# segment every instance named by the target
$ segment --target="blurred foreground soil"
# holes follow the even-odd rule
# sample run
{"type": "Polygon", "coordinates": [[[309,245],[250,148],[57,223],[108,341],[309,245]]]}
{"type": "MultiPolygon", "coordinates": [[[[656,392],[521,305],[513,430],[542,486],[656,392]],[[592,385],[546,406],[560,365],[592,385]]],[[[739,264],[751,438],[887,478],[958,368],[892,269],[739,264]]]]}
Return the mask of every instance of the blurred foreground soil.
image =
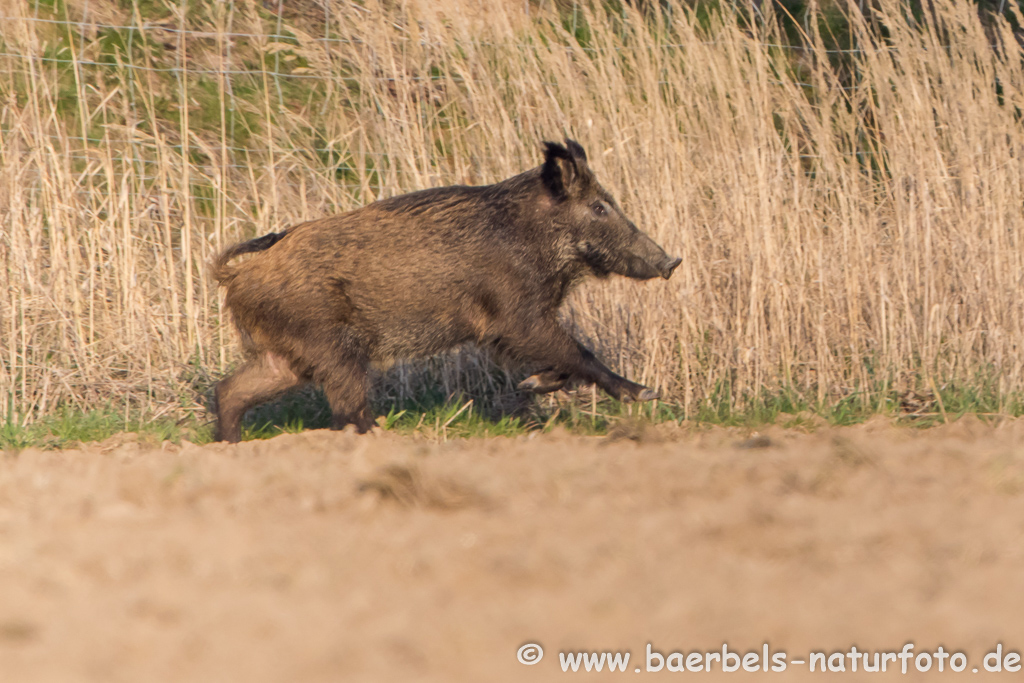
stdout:
{"type": "MultiPolygon", "coordinates": [[[[795,659],[810,651],[898,651],[910,640],[918,653],[941,646],[970,656],[966,676],[996,644],[1020,652],[1024,641],[1024,419],[989,426],[970,418],[931,430],[896,429],[880,418],[858,427],[763,431],[622,428],[607,438],[555,434],[438,443],[390,434],[371,436],[315,431],[238,445],[143,445],[127,435],[74,450],[7,453],[0,463],[0,670],[3,680],[124,682],[415,681],[458,682],[698,678],[800,680],[821,678],[794,664],[782,674],[641,673],[648,642],[659,652],[721,650],[761,652],[763,642],[795,659]],[[557,653],[572,650],[630,651],[628,673],[562,673],[557,653]],[[518,647],[531,641],[544,646],[544,660],[528,668],[516,660],[518,647]]],[[[929,681],[941,675],[932,673],[887,676],[929,681]]],[[[864,680],[848,670],[842,680],[864,680]]]]}

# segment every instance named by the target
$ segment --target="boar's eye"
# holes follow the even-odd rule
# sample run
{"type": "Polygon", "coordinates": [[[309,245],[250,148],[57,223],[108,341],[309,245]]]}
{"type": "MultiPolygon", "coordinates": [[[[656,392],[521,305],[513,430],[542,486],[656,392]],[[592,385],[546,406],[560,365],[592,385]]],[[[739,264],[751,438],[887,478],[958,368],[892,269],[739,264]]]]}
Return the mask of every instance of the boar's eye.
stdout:
{"type": "Polygon", "coordinates": [[[597,202],[591,207],[594,214],[599,217],[605,217],[608,212],[607,208],[603,202],[597,202]]]}

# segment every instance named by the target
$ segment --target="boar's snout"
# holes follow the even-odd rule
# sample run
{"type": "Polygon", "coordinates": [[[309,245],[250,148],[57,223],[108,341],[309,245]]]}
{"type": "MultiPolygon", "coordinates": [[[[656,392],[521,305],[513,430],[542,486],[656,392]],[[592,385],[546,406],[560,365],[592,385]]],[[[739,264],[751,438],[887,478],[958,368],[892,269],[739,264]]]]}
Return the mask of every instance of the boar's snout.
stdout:
{"type": "Polygon", "coordinates": [[[682,260],[679,256],[675,258],[667,257],[659,269],[661,276],[665,279],[669,279],[676,267],[680,265],[682,260]]]}
{"type": "Polygon", "coordinates": [[[629,264],[626,275],[635,279],[649,279],[659,276],[668,279],[676,267],[680,266],[681,258],[674,258],[668,255],[656,242],[646,235],[637,230],[637,238],[629,258],[629,264]]]}

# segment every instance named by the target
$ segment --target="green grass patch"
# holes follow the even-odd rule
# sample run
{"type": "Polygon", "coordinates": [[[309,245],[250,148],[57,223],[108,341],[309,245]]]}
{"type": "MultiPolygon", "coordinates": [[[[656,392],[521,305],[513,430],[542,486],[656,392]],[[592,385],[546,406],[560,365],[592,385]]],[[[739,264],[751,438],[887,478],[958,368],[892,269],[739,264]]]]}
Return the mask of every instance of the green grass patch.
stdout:
{"type": "MultiPolygon", "coordinates": [[[[937,392],[899,392],[887,387],[874,392],[857,392],[822,406],[801,399],[793,392],[763,393],[736,409],[735,400],[724,387],[688,414],[680,404],[661,401],[626,405],[598,393],[596,402],[589,390],[536,398],[524,397],[515,410],[499,411],[488,397],[445,396],[435,393],[405,402],[378,401],[373,407],[380,428],[402,435],[417,434],[437,441],[483,437],[513,437],[560,428],[579,435],[603,435],[623,420],[754,429],[770,424],[810,431],[824,424],[839,426],[858,424],[877,414],[887,415],[903,425],[925,428],[956,420],[969,413],[984,418],[1024,416],[1024,397],[999,397],[990,386],[946,386],[937,392]]],[[[52,449],[71,448],[83,443],[101,441],[122,432],[137,432],[142,441],[158,444],[165,440],[206,444],[213,440],[212,415],[191,414],[181,418],[128,415],[110,406],[89,411],[66,408],[51,416],[25,426],[11,415],[0,428],[0,449],[9,450],[37,447],[52,449]]],[[[283,434],[330,427],[330,409],[321,391],[307,389],[250,410],[243,423],[243,440],[268,439],[283,434]]]]}
{"type": "Polygon", "coordinates": [[[195,440],[210,440],[213,431],[194,420],[178,420],[168,417],[148,418],[129,416],[110,407],[87,411],[64,408],[53,415],[27,425],[22,425],[20,421],[10,416],[0,428],[0,447],[4,450],[17,450],[30,447],[37,447],[50,449],[71,448],[83,443],[102,441],[117,434],[125,432],[136,432],[145,441],[158,444],[166,440],[178,442],[184,439],[195,440]]]}

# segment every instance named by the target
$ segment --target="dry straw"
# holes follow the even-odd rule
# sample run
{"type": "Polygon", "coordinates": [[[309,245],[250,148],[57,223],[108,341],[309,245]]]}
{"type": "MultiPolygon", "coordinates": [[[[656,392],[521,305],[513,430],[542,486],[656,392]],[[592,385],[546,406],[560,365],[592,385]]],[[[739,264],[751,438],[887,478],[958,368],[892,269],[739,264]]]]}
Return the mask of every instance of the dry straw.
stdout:
{"type": "MultiPolygon", "coordinates": [[[[66,405],[84,409],[108,401],[150,414],[196,408],[196,389],[238,360],[238,345],[204,266],[219,249],[235,241],[414,189],[453,183],[490,183],[538,164],[540,140],[573,136],[589,150],[595,170],[638,224],[683,261],[672,281],[637,284],[621,280],[589,284],[574,296],[567,317],[610,364],[638,381],[659,387],[689,412],[726,388],[737,407],[764,392],[792,391],[808,400],[832,401],[858,390],[870,402],[884,389],[989,383],[1005,399],[1024,390],[1024,239],[1022,181],[1024,74],[1019,47],[1002,19],[983,27],[971,3],[942,0],[915,23],[895,0],[880,0],[868,18],[852,10],[851,26],[858,50],[830,55],[813,29],[801,50],[781,48],[775,17],[747,21],[728,12],[703,20],[680,3],[659,18],[582,4],[575,13],[578,41],[554,8],[517,2],[285,3],[281,13],[254,2],[191,3],[146,10],[108,1],[68,2],[55,16],[24,0],[5,0],[0,8],[0,412],[26,423],[66,405]]],[[[388,392],[410,393],[429,380],[475,392],[507,386],[472,353],[393,371],[388,392]]]]}

